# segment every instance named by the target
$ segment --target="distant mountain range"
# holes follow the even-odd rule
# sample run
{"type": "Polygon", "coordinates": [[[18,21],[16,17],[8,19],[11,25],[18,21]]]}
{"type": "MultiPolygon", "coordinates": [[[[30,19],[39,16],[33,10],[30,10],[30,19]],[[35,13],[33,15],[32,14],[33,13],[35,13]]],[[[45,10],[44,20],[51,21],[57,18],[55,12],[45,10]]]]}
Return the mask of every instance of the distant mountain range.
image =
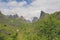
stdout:
{"type": "MultiPolygon", "coordinates": [[[[9,19],[19,19],[23,20],[27,22],[30,22],[30,20],[26,20],[23,16],[19,17],[17,14],[13,15],[5,15],[1,13],[1,10],[0,13],[0,20],[8,18],[9,19]]],[[[44,18],[49,16],[49,14],[44,12],[45,11],[41,11],[40,16],[39,18],[37,17],[33,17],[32,22],[39,20],[38,19],[44,18]]],[[[56,12],[55,12],[50,15],[52,15],[58,19],[60,20],[60,11],[56,12]]]]}

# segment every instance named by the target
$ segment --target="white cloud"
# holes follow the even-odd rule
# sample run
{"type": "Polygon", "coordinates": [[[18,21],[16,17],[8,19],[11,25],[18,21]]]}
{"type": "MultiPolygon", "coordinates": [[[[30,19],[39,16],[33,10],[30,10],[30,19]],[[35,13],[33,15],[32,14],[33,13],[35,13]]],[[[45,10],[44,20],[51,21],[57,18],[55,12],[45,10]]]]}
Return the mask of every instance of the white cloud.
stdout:
{"type": "Polygon", "coordinates": [[[0,11],[1,9],[3,13],[6,14],[16,14],[16,12],[19,16],[23,15],[25,18],[29,19],[33,19],[31,18],[35,16],[39,17],[40,15],[40,11],[43,10],[43,11],[51,13],[51,12],[58,11],[60,10],[60,0],[35,0],[35,1],[30,4],[32,5],[25,5],[27,4],[26,1],[18,2],[10,0],[10,2],[6,3],[4,3],[0,2],[0,11]]]}
{"type": "Polygon", "coordinates": [[[38,9],[44,10],[45,12],[49,12],[50,13],[55,11],[60,10],[60,0],[36,0],[33,4],[32,2],[32,6],[38,9]]]}
{"type": "Polygon", "coordinates": [[[26,5],[26,1],[19,2],[13,1],[11,1],[7,3],[8,6],[15,7],[24,7],[22,6],[26,5]]]}
{"type": "Polygon", "coordinates": [[[19,4],[15,1],[10,1],[12,2],[8,2],[7,5],[10,6],[17,6],[19,4]]]}

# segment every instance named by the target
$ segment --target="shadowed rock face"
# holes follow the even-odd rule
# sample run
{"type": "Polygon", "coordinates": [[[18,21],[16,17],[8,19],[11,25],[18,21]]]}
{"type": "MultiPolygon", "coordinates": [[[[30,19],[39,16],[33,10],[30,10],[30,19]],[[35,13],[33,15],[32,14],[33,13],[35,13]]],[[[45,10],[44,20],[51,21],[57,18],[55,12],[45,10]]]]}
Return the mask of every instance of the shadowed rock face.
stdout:
{"type": "Polygon", "coordinates": [[[45,12],[43,11],[41,11],[40,17],[41,19],[44,15],[45,17],[45,12]]]}
{"type": "Polygon", "coordinates": [[[33,17],[32,23],[33,22],[34,22],[38,20],[38,17],[33,17]]]}
{"type": "Polygon", "coordinates": [[[9,18],[19,18],[17,14],[13,15],[9,15],[9,18]]]}

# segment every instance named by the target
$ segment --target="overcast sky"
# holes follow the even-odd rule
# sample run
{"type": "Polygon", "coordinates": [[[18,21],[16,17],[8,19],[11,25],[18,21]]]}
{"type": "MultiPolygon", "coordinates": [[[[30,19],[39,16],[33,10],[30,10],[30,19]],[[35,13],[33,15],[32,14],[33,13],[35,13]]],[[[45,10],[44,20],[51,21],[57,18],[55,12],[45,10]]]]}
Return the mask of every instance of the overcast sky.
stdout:
{"type": "Polygon", "coordinates": [[[39,17],[40,15],[40,11],[42,10],[46,12],[51,13],[56,11],[60,11],[60,0],[0,0],[0,12],[1,10],[3,14],[7,15],[14,14],[18,14],[19,16],[23,15],[26,19],[33,19],[31,18],[35,16],[39,17]]]}

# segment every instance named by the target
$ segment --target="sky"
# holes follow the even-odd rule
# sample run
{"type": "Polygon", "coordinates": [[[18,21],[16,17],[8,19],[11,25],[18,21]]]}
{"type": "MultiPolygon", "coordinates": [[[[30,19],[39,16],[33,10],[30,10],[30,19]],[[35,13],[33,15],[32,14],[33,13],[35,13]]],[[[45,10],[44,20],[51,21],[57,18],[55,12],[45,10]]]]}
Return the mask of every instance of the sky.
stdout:
{"type": "Polygon", "coordinates": [[[17,14],[19,16],[24,16],[24,18],[31,20],[32,18],[36,16],[37,17],[41,16],[40,15],[40,11],[43,10],[43,11],[48,13],[52,13],[56,11],[60,11],[60,0],[0,0],[0,12],[1,10],[3,14],[7,15],[11,15],[12,13],[12,15],[17,14]]]}

